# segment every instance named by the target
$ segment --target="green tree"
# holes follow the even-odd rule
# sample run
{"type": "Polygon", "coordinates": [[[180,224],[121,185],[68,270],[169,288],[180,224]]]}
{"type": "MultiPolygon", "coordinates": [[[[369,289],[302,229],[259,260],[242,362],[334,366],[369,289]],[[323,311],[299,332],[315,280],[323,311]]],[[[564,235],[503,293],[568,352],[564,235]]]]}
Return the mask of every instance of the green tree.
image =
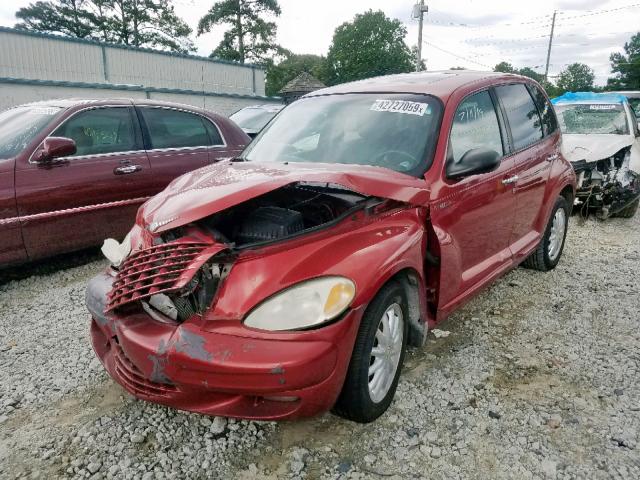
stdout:
{"type": "Polygon", "coordinates": [[[593,70],[587,65],[580,63],[573,63],[560,73],[557,80],[557,86],[561,92],[574,91],[588,91],[593,89],[595,77],[593,70]]]}
{"type": "Polygon", "coordinates": [[[117,42],[138,47],[146,46],[155,47],[164,47],[173,51],[186,52],[196,50],[188,37],[192,33],[192,29],[181,19],[176,15],[173,5],[167,0],[111,0],[111,4],[114,14],[110,16],[107,22],[117,42]]]}
{"type": "Polygon", "coordinates": [[[610,55],[610,59],[612,70],[614,77],[607,80],[608,86],[613,88],[634,89],[640,89],[640,32],[632,36],[631,40],[624,45],[624,54],[616,52],[610,55]]]}
{"type": "Polygon", "coordinates": [[[195,50],[192,42],[189,37],[193,30],[176,14],[170,0],[50,0],[33,3],[17,11],[16,16],[20,21],[15,28],[41,32],[59,34],[80,38],[94,39],[139,47],[163,48],[178,52],[187,52],[195,50]]]}
{"type": "Polygon", "coordinates": [[[511,73],[516,73],[516,69],[514,68],[512,64],[504,61],[502,61],[495,66],[493,70],[494,72],[511,73]]]}
{"type": "Polygon", "coordinates": [[[275,22],[266,20],[262,18],[269,15],[280,16],[281,10],[277,0],[223,0],[214,4],[207,13],[200,20],[198,26],[198,35],[208,32],[215,26],[221,24],[230,25],[230,29],[226,31],[222,40],[211,56],[244,63],[248,61],[255,63],[266,63],[272,56],[284,54],[284,50],[276,44],[275,39],[277,27],[275,22]]]}
{"type": "Polygon", "coordinates": [[[536,71],[529,67],[524,67],[520,69],[514,72],[514,73],[531,78],[538,82],[542,82],[544,79],[544,75],[540,73],[536,72],[536,71]]]}
{"type": "Polygon", "coordinates": [[[86,0],[59,0],[55,1],[38,1],[18,10],[15,15],[20,22],[16,24],[16,28],[44,33],[57,33],[78,38],[89,38],[95,35],[95,27],[90,16],[86,0]]]}
{"type": "Polygon", "coordinates": [[[309,54],[298,54],[288,53],[286,58],[278,64],[272,63],[268,65],[266,73],[266,95],[277,95],[280,90],[290,81],[303,72],[307,72],[325,84],[329,81],[328,75],[326,57],[309,54]]]}
{"type": "Polygon", "coordinates": [[[411,52],[413,64],[413,69],[417,71],[426,71],[426,63],[423,57],[420,61],[420,63],[418,66],[418,52],[417,54],[418,49],[417,45],[415,45],[411,47],[411,52]]]}
{"type": "Polygon", "coordinates": [[[336,28],[327,58],[330,78],[330,83],[335,84],[377,76],[396,73],[409,72],[415,69],[411,51],[404,41],[407,32],[405,26],[398,20],[389,18],[381,11],[375,11],[370,10],[365,13],[356,15],[352,22],[346,22],[336,28]]]}

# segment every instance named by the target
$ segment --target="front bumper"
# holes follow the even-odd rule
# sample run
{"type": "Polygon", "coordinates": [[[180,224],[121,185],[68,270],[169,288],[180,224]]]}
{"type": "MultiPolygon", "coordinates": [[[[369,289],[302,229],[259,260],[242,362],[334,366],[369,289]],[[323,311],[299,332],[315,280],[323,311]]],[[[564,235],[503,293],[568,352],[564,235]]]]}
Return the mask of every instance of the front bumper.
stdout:
{"type": "Polygon", "coordinates": [[[184,410],[213,415],[266,420],[311,416],[330,409],[334,404],[341,390],[362,314],[362,309],[351,310],[339,321],[320,329],[302,332],[278,333],[259,332],[222,321],[219,328],[210,324],[205,331],[192,320],[178,325],[161,323],[143,313],[121,316],[115,313],[104,314],[106,297],[114,277],[107,272],[93,278],[87,287],[86,302],[92,316],[91,335],[94,350],[110,375],[124,388],[138,398],[184,410]]]}

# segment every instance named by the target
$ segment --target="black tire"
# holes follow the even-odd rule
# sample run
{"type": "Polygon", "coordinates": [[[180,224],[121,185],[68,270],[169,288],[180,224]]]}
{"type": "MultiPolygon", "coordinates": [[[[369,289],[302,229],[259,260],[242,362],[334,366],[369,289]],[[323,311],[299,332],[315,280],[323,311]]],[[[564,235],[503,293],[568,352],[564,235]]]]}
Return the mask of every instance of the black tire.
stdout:
{"type": "Polygon", "coordinates": [[[393,400],[403,363],[407,344],[409,320],[406,297],[404,290],[398,282],[392,281],[381,288],[364,313],[354,347],[343,388],[333,409],[334,413],[344,418],[361,423],[367,423],[376,419],[386,411],[393,400]],[[393,380],[384,398],[377,402],[373,401],[369,392],[369,369],[371,361],[371,354],[375,343],[377,330],[383,315],[395,303],[401,307],[403,318],[403,334],[401,351],[399,360],[393,380]]]}
{"type": "Polygon", "coordinates": [[[640,203],[640,199],[636,199],[635,201],[628,205],[623,209],[618,212],[615,216],[617,217],[624,218],[633,218],[636,213],[639,207],[640,203]]]}
{"type": "Polygon", "coordinates": [[[566,236],[569,213],[569,208],[567,202],[564,197],[559,197],[556,202],[550,216],[543,236],[538,246],[522,264],[524,267],[545,272],[554,269],[558,263],[562,255],[564,247],[566,236]],[[565,227],[559,252],[554,259],[550,258],[549,253],[549,244],[551,229],[556,213],[559,209],[563,209],[565,213],[565,227]]]}

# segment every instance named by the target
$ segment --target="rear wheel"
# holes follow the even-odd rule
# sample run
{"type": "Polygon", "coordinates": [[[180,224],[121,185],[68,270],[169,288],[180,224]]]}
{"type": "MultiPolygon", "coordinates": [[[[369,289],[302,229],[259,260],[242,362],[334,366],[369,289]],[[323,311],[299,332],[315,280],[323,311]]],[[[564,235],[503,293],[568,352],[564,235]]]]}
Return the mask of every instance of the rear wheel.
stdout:
{"type": "Polygon", "coordinates": [[[632,218],[636,213],[639,207],[640,203],[640,199],[636,199],[636,200],[621,210],[616,214],[617,217],[626,218],[632,218]]]}
{"type": "Polygon", "coordinates": [[[403,288],[397,282],[391,282],[381,289],[365,311],[356,340],[344,385],[333,411],[340,416],[361,423],[371,422],[384,413],[390,405],[395,393],[404,357],[408,333],[408,323],[407,304],[403,288]]]}
{"type": "Polygon", "coordinates": [[[553,269],[559,261],[563,251],[568,223],[569,212],[569,208],[566,201],[563,197],[559,197],[556,201],[549,221],[542,238],[537,248],[523,263],[524,266],[530,268],[541,271],[548,271],[553,269]]]}

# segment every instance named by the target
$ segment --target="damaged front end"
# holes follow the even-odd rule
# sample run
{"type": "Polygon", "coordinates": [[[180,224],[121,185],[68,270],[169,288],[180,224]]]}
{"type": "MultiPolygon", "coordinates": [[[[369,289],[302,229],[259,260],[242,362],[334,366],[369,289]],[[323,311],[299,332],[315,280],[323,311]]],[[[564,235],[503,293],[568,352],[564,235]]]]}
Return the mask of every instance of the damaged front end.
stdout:
{"type": "Polygon", "coordinates": [[[210,307],[219,286],[229,272],[237,255],[245,249],[263,247],[275,242],[320,230],[338,222],[356,211],[381,205],[384,200],[355,193],[336,185],[314,185],[300,182],[291,184],[183,226],[168,230],[149,238],[152,243],[131,253],[121,264],[112,266],[117,270],[114,286],[108,296],[107,312],[116,310],[129,314],[141,309],[158,321],[180,323],[197,314],[201,315],[210,307]]]}
{"type": "Polygon", "coordinates": [[[618,151],[609,157],[594,161],[580,160],[572,163],[577,177],[577,189],[575,201],[575,207],[584,218],[592,213],[602,220],[619,213],[626,208],[640,197],[640,175],[631,169],[631,145],[618,151]]]}
{"type": "MultiPolygon", "coordinates": [[[[394,267],[412,267],[417,273],[422,271],[426,209],[419,206],[428,195],[423,183],[377,169],[358,168],[359,176],[332,166],[332,171],[257,167],[231,164],[203,185],[203,176],[177,180],[183,184],[160,194],[140,209],[137,220],[125,243],[107,248],[113,266],[92,280],[87,290],[87,305],[93,317],[91,333],[94,350],[112,377],[129,392],[143,399],[199,413],[248,418],[270,419],[306,417],[332,408],[343,384],[360,320],[371,296],[394,267]],[[242,186],[255,178],[253,188],[242,186]]],[[[422,304],[412,311],[412,325],[426,336],[425,316],[422,304]]],[[[414,274],[412,288],[420,289],[424,279],[414,274]]]]}

